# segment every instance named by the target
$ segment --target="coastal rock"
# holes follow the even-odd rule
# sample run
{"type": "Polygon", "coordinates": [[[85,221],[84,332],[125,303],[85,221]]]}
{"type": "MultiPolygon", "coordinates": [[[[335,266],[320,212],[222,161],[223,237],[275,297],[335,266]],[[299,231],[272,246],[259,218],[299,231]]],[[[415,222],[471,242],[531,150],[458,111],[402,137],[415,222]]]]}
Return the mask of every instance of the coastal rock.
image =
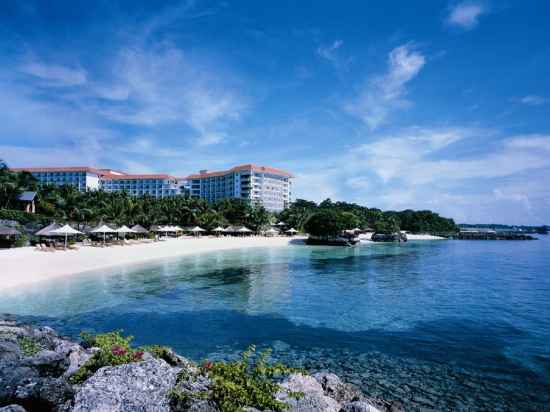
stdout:
{"type": "Polygon", "coordinates": [[[339,412],[381,412],[381,410],[376,407],[365,401],[356,401],[348,403],[341,409],[341,411],[339,412]]]}
{"type": "Polygon", "coordinates": [[[22,406],[15,404],[11,405],[10,405],[3,407],[0,408],[0,412],[26,412],[26,411],[22,406]]]}
{"type": "Polygon", "coordinates": [[[174,386],[178,370],[167,364],[163,359],[151,359],[142,362],[138,362],[112,367],[105,367],[100,369],[90,378],[85,382],[75,396],[73,412],[95,412],[112,411],[127,412],[140,411],[161,412],[170,410],[168,396],[168,391],[174,386]]]}
{"type": "MultiPolygon", "coordinates": [[[[170,412],[188,411],[203,412],[220,412],[217,404],[212,401],[212,380],[190,361],[163,347],[152,347],[143,354],[142,361],[116,366],[101,368],[81,385],[73,385],[69,378],[99,349],[95,348],[84,348],[76,343],[60,337],[50,328],[36,328],[19,324],[12,319],[0,319],[0,405],[11,405],[0,408],[0,412],[42,411],[65,412],[115,411],[170,412]]],[[[403,412],[402,406],[366,397],[356,386],[343,382],[337,375],[330,373],[318,373],[312,376],[293,374],[281,383],[281,389],[276,395],[277,399],[288,404],[288,412],[403,412]],[[299,392],[304,396],[294,396],[299,392]]],[[[243,409],[248,412],[263,412],[251,407],[243,409]]]]}
{"type": "Polygon", "coordinates": [[[287,410],[291,412],[339,412],[342,406],[339,402],[332,398],[325,395],[323,388],[319,382],[313,377],[300,374],[293,374],[280,385],[284,389],[276,394],[276,398],[286,403],[290,406],[287,410]],[[288,393],[297,392],[304,394],[297,399],[288,393]]]}
{"type": "Polygon", "coordinates": [[[321,384],[325,395],[330,397],[339,402],[348,402],[360,400],[364,397],[363,393],[354,385],[342,382],[337,375],[330,373],[318,373],[313,375],[314,379],[321,384]]]}
{"type": "Polygon", "coordinates": [[[402,233],[374,233],[371,237],[371,241],[376,242],[400,242],[402,241],[406,242],[407,238],[406,234],[402,233]]]}
{"type": "Polygon", "coordinates": [[[60,338],[50,327],[36,328],[25,325],[21,325],[11,318],[0,319],[0,404],[16,403],[23,406],[29,410],[63,410],[68,402],[72,399],[74,392],[72,387],[65,378],[74,372],[70,370],[72,364],[75,369],[74,363],[90,356],[88,353],[76,343],[60,338]]]}

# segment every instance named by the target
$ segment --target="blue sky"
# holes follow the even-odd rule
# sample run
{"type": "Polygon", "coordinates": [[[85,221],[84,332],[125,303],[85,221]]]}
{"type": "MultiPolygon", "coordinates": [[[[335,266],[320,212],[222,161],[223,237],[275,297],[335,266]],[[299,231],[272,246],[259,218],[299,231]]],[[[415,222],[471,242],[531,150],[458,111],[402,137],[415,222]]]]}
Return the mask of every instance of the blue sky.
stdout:
{"type": "Polygon", "coordinates": [[[203,168],[217,169],[250,162],[286,168],[296,174],[294,196],[315,200],[328,197],[386,209],[429,208],[462,222],[501,222],[532,224],[550,223],[550,24],[550,3],[539,1],[341,1],[337,2],[301,1],[172,1],[159,5],[136,1],[67,1],[31,2],[7,0],[0,7],[0,156],[13,166],[91,165],[137,172],[167,172],[180,177],[203,168]]]}

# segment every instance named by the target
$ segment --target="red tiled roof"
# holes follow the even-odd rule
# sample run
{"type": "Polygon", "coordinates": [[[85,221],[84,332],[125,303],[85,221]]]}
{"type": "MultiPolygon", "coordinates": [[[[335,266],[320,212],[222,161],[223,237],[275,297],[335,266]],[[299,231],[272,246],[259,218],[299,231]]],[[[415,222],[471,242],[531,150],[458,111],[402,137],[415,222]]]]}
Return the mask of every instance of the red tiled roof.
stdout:
{"type": "Polygon", "coordinates": [[[96,174],[102,177],[102,179],[109,180],[120,180],[124,179],[129,180],[162,179],[176,179],[175,177],[165,174],[127,174],[123,172],[115,171],[118,173],[112,173],[113,169],[101,169],[89,167],[29,167],[27,168],[10,168],[10,170],[15,171],[42,172],[88,172],[96,174]]]}
{"type": "Polygon", "coordinates": [[[14,168],[10,168],[10,170],[18,172],[18,171],[37,172],[88,172],[98,174],[98,175],[102,173],[99,169],[95,168],[82,166],[83,167],[32,167],[14,168]]]}
{"type": "Polygon", "coordinates": [[[281,169],[270,167],[264,166],[260,166],[253,164],[246,164],[242,165],[236,166],[228,170],[202,173],[193,174],[186,177],[187,180],[194,179],[198,179],[210,177],[221,176],[231,173],[246,170],[251,170],[257,172],[261,172],[274,174],[283,176],[288,177],[293,177],[294,176],[290,173],[281,169]]]}
{"type": "Polygon", "coordinates": [[[159,179],[167,179],[176,180],[176,177],[170,175],[164,174],[128,174],[122,175],[108,174],[101,177],[105,180],[136,180],[159,179]]]}

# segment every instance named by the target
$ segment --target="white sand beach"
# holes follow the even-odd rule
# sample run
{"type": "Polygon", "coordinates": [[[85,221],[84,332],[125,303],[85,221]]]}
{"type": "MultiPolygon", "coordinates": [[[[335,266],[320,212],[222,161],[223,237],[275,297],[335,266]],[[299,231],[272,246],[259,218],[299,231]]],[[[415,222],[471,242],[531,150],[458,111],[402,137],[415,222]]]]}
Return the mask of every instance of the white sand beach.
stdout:
{"type": "Polygon", "coordinates": [[[140,263],[152,260],[200,253],[243,248],[287,246],[292,238],[284,237],[225,237],[215,238],[209,237],[195,238],[183,237],[154,243],[122,246],[113,246],[104,248],[92,247],[82,247],[78,250],[74,250],[50,252],[36,251],[33,247],[29,247],[0,250],[0,290],[11,288],[87,271],[101,269],[119,265],[140,263]]]}
{"type": "MultiPolygon", "coordinates": [[[[407,240],[412,240],[416,241],[417,240],[446,240],[446,238],[438,236],[435,236],[427,234],[411,234],[407,233],[407,240]]],[[[363,241],[370,241],[373,233],[365,233],[367,234],[363,234],[359,235],[360,240],[363,241]]]]}
{"type": "Polygon", "coordinates": [[[445,240],[447,239],[443,237],[426,234],[411,234],[407,233],[407,240],[445,240]]]}

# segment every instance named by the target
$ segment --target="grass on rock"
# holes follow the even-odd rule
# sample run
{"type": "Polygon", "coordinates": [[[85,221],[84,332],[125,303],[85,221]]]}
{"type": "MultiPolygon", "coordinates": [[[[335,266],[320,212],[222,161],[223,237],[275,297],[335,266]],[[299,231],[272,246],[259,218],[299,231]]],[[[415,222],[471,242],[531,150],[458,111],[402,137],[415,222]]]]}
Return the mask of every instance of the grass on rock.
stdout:
{"type": "Polygon", "coordinates": [[[21,348],[23,355],[28,357],[33,356],[42,350],[42,348],[39,343],[34,340],[31,338],[24,336],[22,336],[17,338],[18,343],[20,348],[21,348]]]}

